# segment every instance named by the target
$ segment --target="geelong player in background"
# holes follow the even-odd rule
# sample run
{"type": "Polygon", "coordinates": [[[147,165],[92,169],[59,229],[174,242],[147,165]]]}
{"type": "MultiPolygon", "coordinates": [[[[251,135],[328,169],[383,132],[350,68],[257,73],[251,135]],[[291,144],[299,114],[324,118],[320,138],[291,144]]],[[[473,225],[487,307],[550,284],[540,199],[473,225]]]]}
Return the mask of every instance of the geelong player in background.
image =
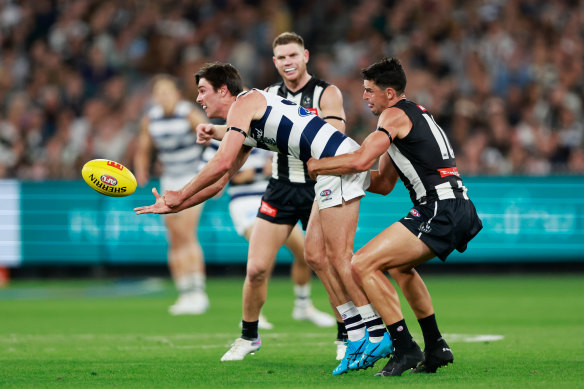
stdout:
{"type": "MultiPolygon", "coordinates": [[[[139,186],[144,186],[148,182],[151,168],[152,154],[156,150],[157,157],[162,165],[161,190],[174,190],[179,189],[191,180],[203,166],[202,154],[205,147],[196,143],[195,129],[197,125],[207,121],[205,115],[191,103],[181,99],[180,92],[174,79],[166,75],[160,75],[154,79],[152,93],[154,104],[147,112],[142,121],[137,150],[134,159],[134,169],[139,186]]],[[[205,268],[202,250],[197,237],[197,228],[203,207],[202,204],[182,213],[164,216],[169,245],[168,254],[168,262],[170,271],[179,294],[177,301],[168,309],[172,315],[195,314],[202,314],[209,308],[209,301],[205,291],[205,268]]]]}
{"type": "Polygon", "coordinates": [[[436,369],[453,361],[453,354],[438,329],[430,295],[415,267],[437,256],[444,261],[453,250],[465,251],[468,243],[483,227],[457,169],[454,152],[445,134],[425,108],[407,100],[405,95],[406,77],[399,60],[387,58],[362,70],[365,85],[363,97],[373,114],[379,116],[377,129],[366,138],[358,150],[340,156],[308,160],[311,176],[352,174],[368,170],[380,156],[379,171],[371,171],[371,184],[368,191],[387,195],[394,187],[399,176],[409,191],[413,206],[407,215],[383,231],[352,256],[351,265],[354,276],[387,325],[394,347],[394,355],[377,376],[399,376],[405,371],[433,373],[436,369]],[[425,348],[424,354],[410,334],[404,320],[396,290],[383,273],[387,270],[397,282],[417,317],[423,333],[425,348]]]}

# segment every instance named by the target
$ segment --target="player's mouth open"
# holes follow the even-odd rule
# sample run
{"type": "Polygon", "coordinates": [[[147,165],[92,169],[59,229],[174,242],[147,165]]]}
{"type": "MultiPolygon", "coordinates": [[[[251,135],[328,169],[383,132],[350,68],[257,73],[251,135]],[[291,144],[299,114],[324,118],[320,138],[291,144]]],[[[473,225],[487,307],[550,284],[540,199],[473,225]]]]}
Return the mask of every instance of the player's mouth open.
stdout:
{"type": "Polygon", "coordinates": [[[286,73],[289,73],[294,71],[297,69],[294,67],[292,68],[288,68],[284,69],[285,74],[286,73]]]}

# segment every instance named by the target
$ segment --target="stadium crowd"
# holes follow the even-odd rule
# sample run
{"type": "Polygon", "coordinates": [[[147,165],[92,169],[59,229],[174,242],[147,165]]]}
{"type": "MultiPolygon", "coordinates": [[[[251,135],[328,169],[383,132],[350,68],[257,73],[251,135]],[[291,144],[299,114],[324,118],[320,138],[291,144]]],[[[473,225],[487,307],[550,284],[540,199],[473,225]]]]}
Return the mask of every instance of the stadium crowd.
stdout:
{"type": "Polygon", "coordinates": [[[3,1],[0,12],[0,177],[34,180],[79,178],[82,164],[92,158],[108,158],[131,166],[141,116],[150,102],[150,81],[155,74],[168,73],[181,80],[187,99],[196,100],[195,72],[203,63],[211,61],[231,62],[240,70],[247,86],[264,88],[279,78],[271,62],[273,37],[284,31],[295,31],[304,37],[311,54],[309,70],[339,87],[344,96],[348,135],[361,141],[377,124],[362,99],[363,90],[360,69],[385,55],[399,57],[408,75],[407,97],[427,107],[454,143],[460,171],[465,175],[512,175],[584,174],[584,129],[582,110],[584,95],[584,3],[577,0],[411,0],[407,2],[373,0],[345,1],[212,0],[116,1],[88,0],[63,1],[49,0],[3,1]]]}

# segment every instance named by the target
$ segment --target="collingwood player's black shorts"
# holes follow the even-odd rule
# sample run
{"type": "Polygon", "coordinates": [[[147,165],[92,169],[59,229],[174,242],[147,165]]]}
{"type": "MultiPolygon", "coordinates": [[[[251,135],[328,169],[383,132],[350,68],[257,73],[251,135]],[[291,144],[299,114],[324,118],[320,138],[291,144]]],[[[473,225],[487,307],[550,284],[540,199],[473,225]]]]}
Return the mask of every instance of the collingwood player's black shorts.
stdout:
{"type": "Polygon", "coordinates": [[[300,220],[302,224],[303,229],[306,230],[308,221],[315,197],[314,187],[314,183],[291,183],[281,181],[271,178],[264,194],[262,200],[257,216],[272,223],[294,225],[300,220]]]}
{"type": "Polygon", "coordinates": [[[399,220],[408,229],[431,248],[441,260],[445,261],[448,255],[455,249],[460,252],[465,252],[467,244],[482,228],[482,223],[471,200],[457,198],[445,200],[431,201],[427,203],[415,206],[411,209],[407,216],[399,220]]]}

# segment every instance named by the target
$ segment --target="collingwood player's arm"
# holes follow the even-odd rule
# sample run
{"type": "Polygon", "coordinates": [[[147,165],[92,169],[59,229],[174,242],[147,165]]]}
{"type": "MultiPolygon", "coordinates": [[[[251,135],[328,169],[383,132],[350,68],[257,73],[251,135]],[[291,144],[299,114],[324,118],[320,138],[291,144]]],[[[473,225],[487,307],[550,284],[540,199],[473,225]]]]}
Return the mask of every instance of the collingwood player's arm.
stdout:
{"type": "Polygon", "coordinates": [[[341,132],[345,133],[345,123],[346,117],[343,105],[343,98],[339,88],[334,85],[329,85],[324,91],[321,97],[320,103],[320,107],[322,118],[331,124],[341,132]]]}

